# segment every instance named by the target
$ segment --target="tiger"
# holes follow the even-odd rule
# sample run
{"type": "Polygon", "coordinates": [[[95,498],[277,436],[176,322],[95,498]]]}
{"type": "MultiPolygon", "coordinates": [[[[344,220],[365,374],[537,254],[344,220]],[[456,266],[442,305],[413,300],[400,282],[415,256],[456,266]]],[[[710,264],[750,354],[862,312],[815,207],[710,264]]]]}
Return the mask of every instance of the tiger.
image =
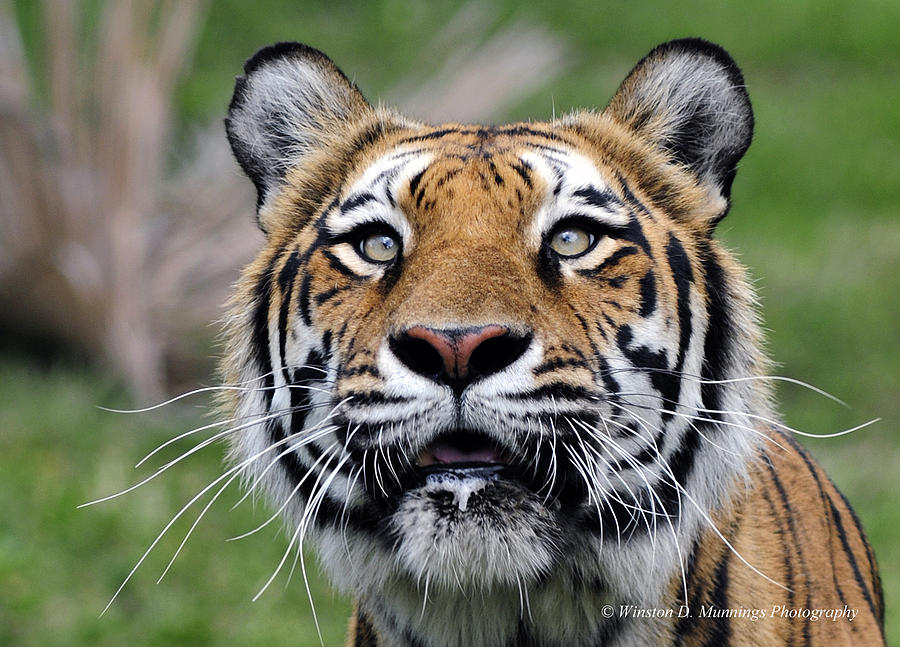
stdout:
{"type": "Polygon", "coordinates": [[[637,63],[604,109],[509,125],[427,124],[370,103],[329,57],[310,46],[286,41],[262,49],[246,62],[227,111],[226,134],[237,161],[256,189],[256,221],[265,238],[258,255],[243,271],[227,308],[221,376],[231,389],[223,406],[234,426],[228,455],[248,491],[263,493],[286,527],[291,546],[310,543],[331,583],[355,601],[346,645],[357,647],[456,647],[884,645],[884,604],[876,560],[853,509],[776,413],[757,300],[745,270],[714,234],[731,207],[731,186],[755,125],[742,71],[720,46],[695,37],[662,43],[637,63]]]}

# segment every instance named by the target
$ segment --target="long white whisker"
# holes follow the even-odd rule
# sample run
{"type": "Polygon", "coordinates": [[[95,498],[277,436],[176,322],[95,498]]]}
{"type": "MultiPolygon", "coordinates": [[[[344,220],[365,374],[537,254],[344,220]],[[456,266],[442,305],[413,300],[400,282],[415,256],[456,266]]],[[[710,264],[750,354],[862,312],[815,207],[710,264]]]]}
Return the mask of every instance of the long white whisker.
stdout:
{"type": "Polygon", "coordinates": [[[284,443],[286,439],[278,442],[253,455],[230,468],[206,486],[187,503],[179,511],[165,526],[150,545],[128,574],[101,613],[101,616],[105,614],[125,586],[153,549],[167,532],[188,509],[207,492],[223,480],[244,469],[253,462],[276,446],[284,443]]]}
{"type": "Polygon", "coordinates": [[[165,464],[152,474],[139,482],[119,492],[88,502],[78,505],[78,509],[94,505],[120,497],[139,488],[157,477],[178,463],[221,438],[240,430],[278,417],[284,414],[278,413],[279,414],[263,416],[259,419],[251,421],[216,434],[205,440],[173,460],[165,464]]]}

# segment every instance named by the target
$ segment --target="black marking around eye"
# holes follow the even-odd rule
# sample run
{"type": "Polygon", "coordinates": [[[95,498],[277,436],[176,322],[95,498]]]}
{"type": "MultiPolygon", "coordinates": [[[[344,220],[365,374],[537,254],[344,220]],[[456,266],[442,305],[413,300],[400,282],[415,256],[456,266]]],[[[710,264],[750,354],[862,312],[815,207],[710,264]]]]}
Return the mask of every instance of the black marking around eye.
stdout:
{"type": "Polygon", "coordinates": [[[651,252],[650,245],[643,231],[643,229],[637,217],[632,214],[627,225],[623,229],[622,237],[639,246],[647,256],[651,256],[651,252]]]}

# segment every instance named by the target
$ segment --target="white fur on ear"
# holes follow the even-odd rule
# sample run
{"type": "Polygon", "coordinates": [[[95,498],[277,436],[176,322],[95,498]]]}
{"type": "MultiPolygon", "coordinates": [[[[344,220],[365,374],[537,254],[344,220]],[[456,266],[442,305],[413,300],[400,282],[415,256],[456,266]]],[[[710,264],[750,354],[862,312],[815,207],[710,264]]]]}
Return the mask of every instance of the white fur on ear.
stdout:
{"type": "Polygon", "coordinates": [[[285,42],[263,48],[246,62],[243,76],[237,77],[234,92],[225,122],[228,138],[237,161],[257,188],[257,210],[280,184],[288,170],[302,162],[304,158],[346,132],[347,125],[365,115],[371,108],[359,91],[325,54],[301,43],[285,42]]]}
{"type": "Polygon", "coordinates": [[[622,84],[606,109],[606,113],[650,142],[669,153],[674,159],[694,172],[702,183],[712,183],[724,197],[728,198],[738,162],[750,144],[753,130],[753,113],[742,74],[732,58],[721,47],[700,39],[683,39],[668,42],[658,46],[636,65],[622,84]]]}

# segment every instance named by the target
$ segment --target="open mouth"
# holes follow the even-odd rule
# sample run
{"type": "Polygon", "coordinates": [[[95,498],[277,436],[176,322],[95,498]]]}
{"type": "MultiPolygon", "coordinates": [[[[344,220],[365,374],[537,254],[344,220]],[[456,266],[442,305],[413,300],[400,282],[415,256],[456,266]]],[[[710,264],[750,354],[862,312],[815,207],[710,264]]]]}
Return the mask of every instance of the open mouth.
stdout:
{"type": "Polygon", "coordinates": [[[416,465],[419,471],[427,474],[445,471],[475,470],[498,471],[495,469],[508,466],[511,462],[510,457],[499,445],[484,434],[463,430],[455,430],[439,437],[423,449],[417,457],[416,465]]]}

